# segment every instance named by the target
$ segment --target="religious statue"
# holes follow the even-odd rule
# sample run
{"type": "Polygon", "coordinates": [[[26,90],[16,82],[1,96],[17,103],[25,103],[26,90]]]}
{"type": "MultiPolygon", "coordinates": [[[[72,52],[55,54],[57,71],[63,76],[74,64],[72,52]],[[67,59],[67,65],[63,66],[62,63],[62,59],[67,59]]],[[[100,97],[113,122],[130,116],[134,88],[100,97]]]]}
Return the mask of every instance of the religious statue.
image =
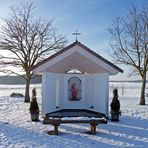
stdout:
{"type": "Polygon", "coordinates": [[[71,88],[72,100],[77,100],[77,84],[75,83],[73,83],[71,88]]]}
{"type": "Polygon", "coordinates": [[[68,82],[68,97],[69,101],[80,101],[81,97],[81,86],[82,88],[81,84],[81,80],[80,79],[76,77],[73,77],[69,79],[68,82]]]}

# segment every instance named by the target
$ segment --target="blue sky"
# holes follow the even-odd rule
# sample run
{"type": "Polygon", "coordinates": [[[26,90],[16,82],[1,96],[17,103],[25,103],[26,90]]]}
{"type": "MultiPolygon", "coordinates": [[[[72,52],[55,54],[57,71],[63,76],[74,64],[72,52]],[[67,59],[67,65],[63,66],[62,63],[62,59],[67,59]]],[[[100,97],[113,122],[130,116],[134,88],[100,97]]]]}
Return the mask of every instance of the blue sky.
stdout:
{"type": "MultiPolygon", "coordinates": [[[[109,44],[110,42],[110,35],[108,31],[108,29],[112,24],[112,20],[117,16],[125,16],[132,5],[136,5],[140,7],[147,5],[148,5],[148,1],[146,0],[33,0],[35,1],[35,5],[37,6],[33,14],[37,17],[42,17],[47,20],[55,19],[54,20],[54,24],[58,30],[59,33],[65,35],[70,44],[71,43],[75,41],[75,36],[71,35],[77,29],[81,34],[78,38],[79,41],[87,46],[104,57],[110,60],[111,60],[110,56],[106,53],[110,48],[109,44]]],[[[7,17],[9,12],[9,7],[13,5],[18,5],[20,1],[26,1],[24,0],[0,0],[0,17],[7,17]]],[[[120,65],[119,66],[125,70],[125,73],[121,76],[126,79],[128,75],[128,69],[120,65]]],[[[2,23],[2,21],[0,18],[0,22],[2,23]]]]}

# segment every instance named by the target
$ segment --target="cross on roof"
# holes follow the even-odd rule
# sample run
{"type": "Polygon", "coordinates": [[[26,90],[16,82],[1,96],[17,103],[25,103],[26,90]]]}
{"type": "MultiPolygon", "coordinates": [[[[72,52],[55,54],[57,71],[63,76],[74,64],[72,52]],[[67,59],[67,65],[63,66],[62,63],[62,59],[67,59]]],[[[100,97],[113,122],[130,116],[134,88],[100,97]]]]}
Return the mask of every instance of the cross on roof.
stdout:
{"type": "Polygon", "coordinates": [[[75,35],[76,37],[76,42],[77,40],[77,36],[82,34],[78,32],[77,33],[77,29],[76,32],[71,35],[75,35]]]}

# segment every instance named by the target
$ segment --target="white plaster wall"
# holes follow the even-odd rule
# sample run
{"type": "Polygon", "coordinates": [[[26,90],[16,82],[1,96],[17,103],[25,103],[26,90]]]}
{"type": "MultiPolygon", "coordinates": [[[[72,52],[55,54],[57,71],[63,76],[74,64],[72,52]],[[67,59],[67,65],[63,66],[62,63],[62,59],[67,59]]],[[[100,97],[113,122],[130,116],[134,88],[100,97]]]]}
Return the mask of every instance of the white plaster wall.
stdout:
{"type": "Polygon", "coordinates": [[[105,103],[105,113],[106,117],[109,117],[109,74],[106,74],[106,93],[105,98],[106,96],[105,100],[106,98],[105,103]]]}
{"type": "Polygon", "coordinates": [[[86,90],[85,91],[86,95],[85,93],[86,103],[86,108],[89,109],[90,109],[91,106],[93,106],[93,86],[94,88],[93,84],[93,80],[91,76],[90,75],[86,75],[86,90]]]}
{"type": "Polygon", "coordinates": [[[43,118],[46,114],[47,113],[52,112],[57,110],[56,107],[56,81],[58,78],[59,82],[59,106],[62,107],[62,102],[64,101],[62,101],[64,93],[63,84],[63,75],[54,73],[44,73],[42,76],[42,112],[43,118]]]}
{"type": "Polygon", "coordinates": [[[98,112],[105,113],[107,117],[108,115],[108,101],[109,97],[108,95],[109,79],[109,75],[107,74],[95,74],[91,75],[75,74],[64,74],[48,73],[44,73],[42,77],[42,93],[43,97],[42,101],[42,113],[44,117],[46,115],[44,114],[51,112],[61,109],[90,109],[95,111],[98,112]],[[72,77],[77,77],[81,80],[82,86],[82,97],[80,101],[69,101],[68,98],[68,80],[72,77]],[[61,107],[57,109],[56,106],[56,82],[57,78],[59,81],[59,107],[61,107]],[[92,109],[89,107],[93,106],[94,108],[92,109]]]}
{"type": "Polygon", "coordinates": [[[94,109],[93,109],[94,111],[104,113],[107,117],[108,115],[108,103],[109,97],[108,92],[109,80],[108,82],[109,78],[109,75],[107,74],[94,74],[91,76],[93,83],[93,90],[92,94],[93,104],[94,109]]]}

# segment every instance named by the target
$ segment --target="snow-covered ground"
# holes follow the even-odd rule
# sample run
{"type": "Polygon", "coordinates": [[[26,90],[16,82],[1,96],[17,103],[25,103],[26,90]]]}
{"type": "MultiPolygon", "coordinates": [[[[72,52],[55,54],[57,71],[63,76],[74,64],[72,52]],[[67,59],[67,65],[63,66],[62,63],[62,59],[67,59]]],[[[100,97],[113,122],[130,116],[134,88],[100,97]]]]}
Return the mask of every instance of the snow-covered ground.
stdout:
{"type": "MultiPolygon", "coordinates": [[[[22,98],[12,98],[8,96],[13,92],[24,92],[24,86],[0,86],[0,148],[110,148],[123,147],[144,148],[148,148],[148,105],[143,106],[138,105],[139,101],[138,95],[137,91],[133,91],[125,87],[123,96],[121,96],[123,89],[119,91],[121,97],[119,98],[121,103],[122,116],[120,118],[120,122],[112,122],[109,120],[108,124],[104,125],[99,125],[97,128],[97,135],[90,135],[86,133],[89,130],[90,126],[85,124],[69,124],[61,125],[59,129],[61,135],[57,136],[50,136],[46,133],[54,128],[49,125],[43,125],[42,123],[43,119],[40,117],[40,122],[31,122],[30,115],[28,110],[29,106],[29,103],[24,103],[22,98]]],[[[41,104],[40,85],[36,85],[39,101],[40,106],[41,104]]],[[[111,88],[116,87],[116,84],[110,84],[111,88]]],[[[147,105],[148,103],[148,96],[146,99],[147,105]]],[[[110,96],[112,95],[110,91],[110,96]]]]}

